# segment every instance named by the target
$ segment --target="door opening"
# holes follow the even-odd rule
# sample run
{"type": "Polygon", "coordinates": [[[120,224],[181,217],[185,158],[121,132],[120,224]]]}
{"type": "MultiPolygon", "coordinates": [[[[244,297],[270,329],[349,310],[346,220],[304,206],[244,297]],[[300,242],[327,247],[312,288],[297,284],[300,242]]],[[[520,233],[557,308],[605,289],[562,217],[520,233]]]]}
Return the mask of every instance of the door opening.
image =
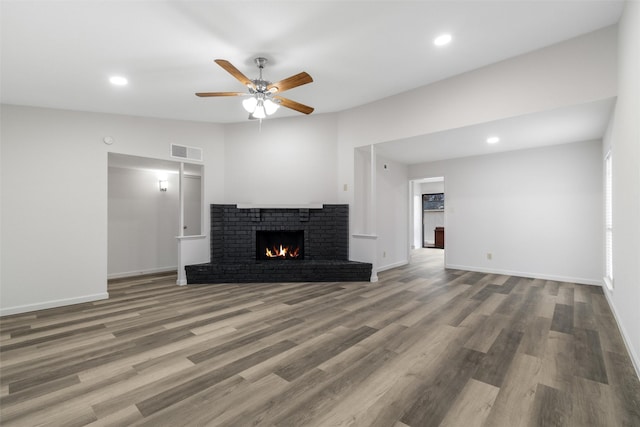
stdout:
{"type": "Polygon", "coordinates": [[[412,216],[411,262],[421,262],[425,261],[442,263],[443,267],[446,248],[445,215],[445,198],[446,198],[444,177],[427,177],[411,181],[412,195],[412,204],[411,208],[412,216]]]}

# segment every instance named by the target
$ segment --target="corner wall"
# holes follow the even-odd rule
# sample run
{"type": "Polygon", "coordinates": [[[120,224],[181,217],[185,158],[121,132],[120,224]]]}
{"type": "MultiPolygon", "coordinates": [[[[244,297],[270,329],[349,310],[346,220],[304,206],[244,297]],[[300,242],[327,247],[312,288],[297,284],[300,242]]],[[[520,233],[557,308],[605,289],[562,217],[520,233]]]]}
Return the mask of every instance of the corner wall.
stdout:
{"type": "Polygon", "coordinates": [[[0,314],[4,315],[107,298],[107,196],[108,152],[170,160],[170,142],[203,148],[207,178],[204,190],[206,204],[221,199],[223,194],[224,154],[222,126],[211,124],[6,105],[2,105],[1,158],[2,187],[1,298],[0,314]],[[102,143],[104,136],[114,137],[113,146],[102,143]]]}
{"type": "Polygon", "coordinates": [[[175,174],[167,174],[168,190],[163,192],[159,190],[158,172],[116,167],[109,167],[108,178],[108,279],[176,270],[178,261],[175,236],[179,235],[179,176],[175,174]]]}
{"type": "Polygon", "coordinates": [[[611,292],[604,286],[605,292],[626,342],[638,375],[640,376],[640,280],[640,95],[640,3],[636,1],[627,1],[619,26],[618,97],[614,113],[604,143],[601,162],[609,149],[612,153],[613,169],[613,260],[614,287],[611,292]]]}
{"type": "Polygon", "coordinates": [[[381,156],[376,156],[376,221],[377,247],[377,271],[381,271],[407,264],[409,260],[409,239],[407,226],[409,219],[409,191],[408,168],[406,164],[401,164],[381,156]]]}
{"type": "Polygon", "coordinates": [[[446,267],[460,269],[599,285],[602,274],[601,250],[603,239],[599,232],[602,222],[601,141],[589,141],[548,147],[442,161],[409,166],[409,178],[414,179],[426,176],[444,176],[446,184],[446,267]]]}
{"type": "MultiPolygon", "coordinates": [[[[357,212],[354,188],[358,178],[354,166],[355,161],[354,148],[452,129],[610,98],[616,96],[617,26],[612,26],[522,55],[375,102],[338,113],[338,166],[337,170],[338,202],[350,204],[352,211],[357,212]]],[[[355,250],[364,247],[351,237],[352,258],[373,263],[371,251],[355,250]]],[[[415,177],[437,175],[432,173],[415,177]]],[[[592,273],[588,281],[595,280],[592,273]]]]}

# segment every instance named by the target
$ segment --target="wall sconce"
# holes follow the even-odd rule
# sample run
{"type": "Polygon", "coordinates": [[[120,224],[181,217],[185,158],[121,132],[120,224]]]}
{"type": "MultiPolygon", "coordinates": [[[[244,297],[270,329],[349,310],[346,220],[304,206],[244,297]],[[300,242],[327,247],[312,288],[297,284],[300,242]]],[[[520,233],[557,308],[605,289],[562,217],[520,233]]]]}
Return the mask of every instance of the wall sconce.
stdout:
{"type": "Polygon", "coordinates": [[[167,191],[168,187],[168,181],[166,180],[160,180],[159,183],[159,187],[160,191],[165,192],[167,191]]]}

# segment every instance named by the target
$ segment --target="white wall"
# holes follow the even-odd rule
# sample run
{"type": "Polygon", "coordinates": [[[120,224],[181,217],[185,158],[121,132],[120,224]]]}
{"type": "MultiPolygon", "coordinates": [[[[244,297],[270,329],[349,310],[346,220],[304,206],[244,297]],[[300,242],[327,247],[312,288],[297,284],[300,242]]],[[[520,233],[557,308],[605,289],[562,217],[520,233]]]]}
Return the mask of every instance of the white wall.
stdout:
{"type": "Polygon", "coordinates": [[[98,299],[107,297],[107,159],[109,151],[151,158],[169,159],[169,143],[179,143],[203,148],[205,172],[205,205],[223,199],[224,154],[222,126],[213,124],[141,118],[114,115],[3,105],[1,135],[2,209],[1,315],[98,299]],[[104,136],[112,136],[115,142],[110,146],[103,143],[104,136]]]}
{"type": "Polygon", "coordinates": [[[354,186],[354,203],[350,212],[350,228],[352,233],[374,235],[376,226],[375,221],[376,216],[375,205],[375,169],[372,165],[372,160],[375,156],[375,150],[372,154],[372,146],[361,147],[356,148],[354,154],[354,173],[355,177],[354,186]]]}
{"type": "MultiPolygon", "coordinates": [[[[339,191],[337,196],[342,203],[354,204],[354,148],[362,146],[457,128],[475,124],[614,97],[617,91],[616,63],[617,59],[617,27],[614,26],[450,78],[369,104],[338,113],[338,184],[341,189],[346,184],[348,191],[339,191]]],[[[351,252],[354,259],[367,259],[367,253],[351,252]]],[[[356,248],[353,238],[350,246],[356,248]]]]}
{"type": "Polygon", "coordinates": [[[408,225],[409,217],[409,188],[408,169],[407,165],[401,164],[381,156],[376,156],[376,207],[377,260],[378,272],[408,263],[409,247],[408,225]]]}
{"type": "Polygon", "coordinates": [[[264,120],[261,127],[257,121],[227,125],[225,129],[225,164],[231,165],[225,169],[225,203],[280,204],[299,204],[319,202],[326,203],[337,203],[336,159],[337,155],[337,122],[335,114],[264,120]]]}
{"type": "Polygon", "coordinates": [[[340,113],[340,136],[342,140],[355,146],[365,145],[432,133],[496,120],[614,97],[616,93],[616,58],[617,28],[613,26],[475,70],[350,110],[340,113]]]}
{"type": "Polygon", "coordinates": [[[411,242],[411,249],[422,248],[422,204],[421,195],[422,193],[420,184],[413,181],[410,182],[412,200],[410,205],[412,210],[410,234],[411,242]]]}
{"type": "Polygon", "coordinates": [[[640,376],[640,287],[640,98],[640,2],[628,1],[625,6],[625,10],[619,26],[618,99],[603,148],[605,154],[610,148],[613,156],[613,255],[614,291],[605,291],[619,324],[635,365],[637,372],[640,376]]]}
{"type": "Polygon", "coordinates": [[[447,267],[599,285],[602,273],[601,253],[602,237],[600,231],[602,222],[601,141],[589,141],[541,148],[414,165],[409,168],[410,178],[429,176],[446,176],[446,229],[447,267]],[[488,252],[492,254],[492,261],[486,258],[488,252]]]}
{"type": "Polygon", "coordinates": [[[168,189],[164,192],[160,191],[158,173],[153,171],[114,167],[108,167],[108,277],[112,278],[174,270],[177,268],[177,245],[175,237],[179,234],[179,174],[165,174],[168,181],[168,189]]]}
{"type": "Polygon", "coordinates": [[[429,182],[421,183],[420,186],[420,194],[427,194],[444,193],[444,181],[441,181],[437,182],[429,182]]]}
{"type": "MultiPolygon", "coordinates": [[[[442,211],[423,211],[423,240],[424,244],[433,245],[435,244],[435,227],[445,227],[444,212],[442,211]]],[[[446,240],[446,233],[445,238],[446,240]]]]}

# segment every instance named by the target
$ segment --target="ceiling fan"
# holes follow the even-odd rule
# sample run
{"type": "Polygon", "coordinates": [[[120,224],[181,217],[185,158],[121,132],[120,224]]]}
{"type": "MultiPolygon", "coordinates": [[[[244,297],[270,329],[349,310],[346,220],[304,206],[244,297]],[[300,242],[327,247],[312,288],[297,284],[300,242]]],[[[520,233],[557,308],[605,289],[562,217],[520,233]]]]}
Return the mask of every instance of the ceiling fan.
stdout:
{"type": "Polygon", "coordinates": [[[261,57],[257,57],[254,61],[259,70],[259,77],[252,81],[228,61],[221,59],[216,59],[215,62],[239,81],[248,87],[248,93],[242,92],[205,92],[195,93],[200,97],[241,96],[247,97],[242,103],[246,111],[249,112],[249,119],[262,119],[269,115],[273,114],[278,109],[280,105],[308,115],[313,112],[314,108],[305,105],[279,95],[280,93],[311,82],[313,81],[312,77],[306,72],[302,72],[275,83],[264,80],[262,76],[262,71],[268,59],[261,57]]]}

